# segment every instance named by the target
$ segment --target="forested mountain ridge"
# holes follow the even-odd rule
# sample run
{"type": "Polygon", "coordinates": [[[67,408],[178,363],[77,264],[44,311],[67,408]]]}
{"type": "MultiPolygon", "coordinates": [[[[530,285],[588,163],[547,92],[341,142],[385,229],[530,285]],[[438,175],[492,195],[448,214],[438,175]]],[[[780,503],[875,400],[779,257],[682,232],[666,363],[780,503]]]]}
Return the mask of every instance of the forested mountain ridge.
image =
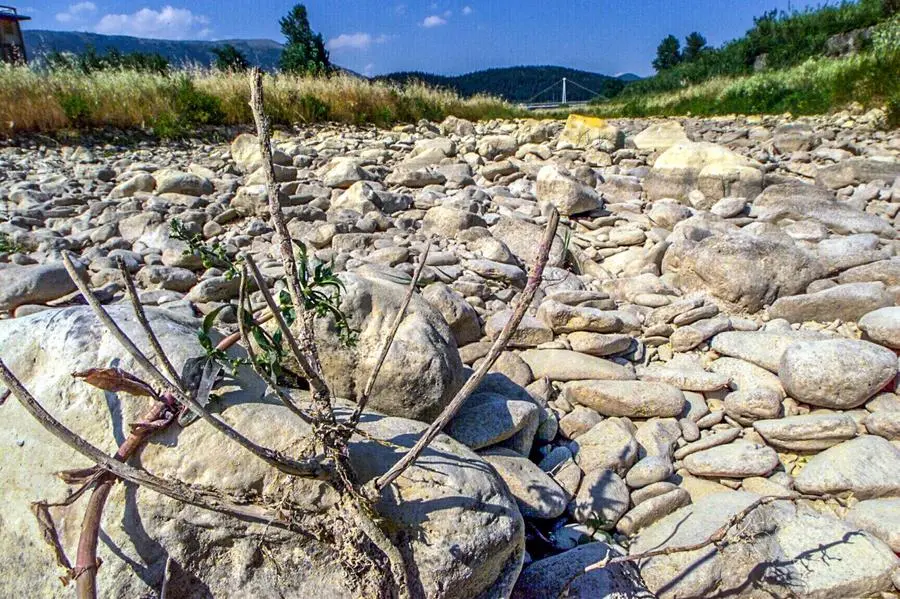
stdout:
{"type": "Polygon", "coordinates": [[[499,96],[514,102],[542,101],[559,100],[561,95],[561,85],[555,85],[564,78],[568,78],[567,97],[569,101],[587,101],[598,95],[612,97],[618,94],[626,83],[640,78],[630,73],[616,77],[585,71],[556,66],[518,66],[488,69],[451,77],[421,72],[398,72],[376,77],[376,79],[400,82],[419,80],[429,85],[451,89],[466,97],[481,93],[499,96]]]}

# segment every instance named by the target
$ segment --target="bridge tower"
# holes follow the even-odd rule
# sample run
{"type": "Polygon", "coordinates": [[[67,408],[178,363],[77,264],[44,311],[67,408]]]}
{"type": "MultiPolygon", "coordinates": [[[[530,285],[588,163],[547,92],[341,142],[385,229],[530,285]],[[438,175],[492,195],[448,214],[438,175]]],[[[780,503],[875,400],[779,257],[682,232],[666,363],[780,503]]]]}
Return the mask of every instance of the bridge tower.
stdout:
{"type": "Polygon", "coordinates": [[[564,77],[562,80],[562,94],[561,103],[566,105],[567,101],[567,78],[564,77]]]}

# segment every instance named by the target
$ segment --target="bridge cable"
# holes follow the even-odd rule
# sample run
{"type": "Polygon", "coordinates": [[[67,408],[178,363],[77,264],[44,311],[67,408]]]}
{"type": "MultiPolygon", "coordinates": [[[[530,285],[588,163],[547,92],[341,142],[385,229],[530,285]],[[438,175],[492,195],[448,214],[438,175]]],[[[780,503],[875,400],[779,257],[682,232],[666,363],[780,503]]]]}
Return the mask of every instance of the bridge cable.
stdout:
{"type": "Polygon", "coordinates": [[[553,83],[527,100],[524,104],[528,104],[532,102],[536,98],[558,85],[562,84],[562,79],[553,83]]]}

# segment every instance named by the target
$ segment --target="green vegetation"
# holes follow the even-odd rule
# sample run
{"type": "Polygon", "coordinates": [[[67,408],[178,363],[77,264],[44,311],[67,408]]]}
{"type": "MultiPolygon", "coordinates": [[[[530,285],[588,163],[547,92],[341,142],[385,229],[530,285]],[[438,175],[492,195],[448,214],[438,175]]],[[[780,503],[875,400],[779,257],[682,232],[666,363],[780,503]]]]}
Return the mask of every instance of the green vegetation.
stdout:
{"type": "Polygon", "coordinates": [[[673,35],[669,35],[663,39],[657,48],[657,54],[652,64],[657,71],[665,71],[673,68],[682,62],[682,55],[679,40],[673,35]]]}
{"type": "Polygon", "coordinates": [[[622,94],[634,96],[678,90],[718,77],[732,77],[752,74],[758,59],[763,56],[767,70],[777,70],[796,66],[810,59],[821,57],[825,53],[827,41],[831,36],[875,25],[886,20],[890,13],[889,0],[861,0],[855,2],[845,1],[837,5],[799,11],[790,13],[771,11],[755,19],[753,27],[742,37],[727,43],[717,49],[708,49],[697,54],[695,59],[683,60],[679,51],[677,59],[672,51],[678,49],[678,40],[671,36],[662,42],[654,66],[659,71],[657,75],[628,85],[622,94]]]}
{"type": "Polygon", "coordinates": [[[15,241],[12,237],[5,233],[0,232],[0,253],[5,254],[12,254],[26,251],[25,247],[15,241]]]}
{"type": "MultiPolygon", "coordinates": [[[[351,327],[346,315],[340,308],[341,294],[345,289],[344,285],[334,272],[331,264],[318,261],[308,255],[306,246],[295,240],[299,287],[305,309],[318,318],[330,317],[334,319],[336,331],[341,342],[347,346],[354,346],[358,340],[358,332],[351,327]]],[[[170,222],[170,231],[172,238],[182,241],[188,246],[184,253],[200,257],[205,268],[220,268],[225,278],[230,280],[239,275],[243,266],[243,258],[228,253],[219,242],[205,243],[201,235],[192,231],[176,218],[170,222]]],[[[287,356],[281,331],[277,330],[271,334],[253,319],[250,310],[243,310],[244,326],[260,350],[256,354],[257,365],[274,378],[281,376],[281,365],[287,356]]],[[[217,315],[231,304],[223,304],[206,315],[197,336],[208,357],[233,370],[241,365],[250,363],[246,360],[232,358],[214,344],[209,334],[217,315]]],[[[279,310],[289,326],[296,321],[296,313],[289,293],[283,288],[278,295],[279,310]]]]}
{"type": "Polygon", "coordinates": [[[280,63],[281,70],[288,73],[301,74],[325,74],[332,70],[328,52],[325,48],[322,35],[313,33],[308,18],[306,7],[302,4],[297,4],[292,8],[291,12],[279,21],[282,33],[287,40],[282,52],[280,63]]]}
{"type": "Polygon", "coordinates": [[[900,47],[890,51],[865,53],[841,59],[822,58],[808,61],[796,67],[735,78],[719,77],[678,91],[625,97],[595,106],[593,110],[597,115],[634,117],[653,116],[748,114],[768,113],[819,114],[857,101],[872,108],[888,101],[888,108],[896,113],[896,98],[900,97],[900,80],[887,74],[900,72],[900,47]]]}
{"type": "Polygon", "coordinates": [[[211,49],[215,57],[213,63],[213,68],[222,71],[228,71],[243,72],[249,70],[250,64],[245,55],[232,44],[226,43],[220,47],[211,49]]]}
{"type": "Polygon", "coordinates": [[[94,47],[89,45],[83,53],[77,54],[54,51],[44,57],[48,67],[53,70],[71,70],[86,74],[97,71],[126,69],[140,72],[165,73],[169,70],[169,61],[159,54],[138,52],[124,53],[115,48],[108,49],[105,54],[98,53],[94,47]]]}
{"type": "Polygon", "coordinates": [[[868,107],[886,106],[889,124],[897,127],[900,92],[900,16],[897,12],[900,0],[859,0],[790,14],[770,12],[756,19],[753,28],[743,37],[715,49],[705,47],[705,41],[699,33],[689,35],[683,52],[675,36],[669,36],[660,44],[654,65],[659,71],[656,76],[629,84],[617,98],[595,104],[591,112],[600,116],[623,116],[627,117],[772,113],[816,114],[828,112],[856,101],[868,107]],[[829,37],[870,27],[871,36],[859,36],[864,42],[857,53],[842,57],[825,57],[829,37]]]}

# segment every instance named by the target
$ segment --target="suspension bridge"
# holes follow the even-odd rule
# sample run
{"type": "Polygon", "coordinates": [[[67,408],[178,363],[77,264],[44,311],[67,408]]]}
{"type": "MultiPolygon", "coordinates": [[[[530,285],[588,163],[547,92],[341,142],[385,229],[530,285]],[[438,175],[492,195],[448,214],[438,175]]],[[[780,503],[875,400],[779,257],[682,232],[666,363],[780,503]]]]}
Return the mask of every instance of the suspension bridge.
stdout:
{"type": "Polygon", "coordinates": [[[587,92],[591,94],[591,98],[605,98],[601,93],[590,89],[582,85],[577,82],[564,77],[560,80],[553,83],[533,96],[528,100],[520,105],[526,109],[531,110],[552,109],[565,105],[570,106],[588,105],[589,100],[585,100],[573,101],[568,99],[568,86],[571,85],[579,89],[587,92]]]}

